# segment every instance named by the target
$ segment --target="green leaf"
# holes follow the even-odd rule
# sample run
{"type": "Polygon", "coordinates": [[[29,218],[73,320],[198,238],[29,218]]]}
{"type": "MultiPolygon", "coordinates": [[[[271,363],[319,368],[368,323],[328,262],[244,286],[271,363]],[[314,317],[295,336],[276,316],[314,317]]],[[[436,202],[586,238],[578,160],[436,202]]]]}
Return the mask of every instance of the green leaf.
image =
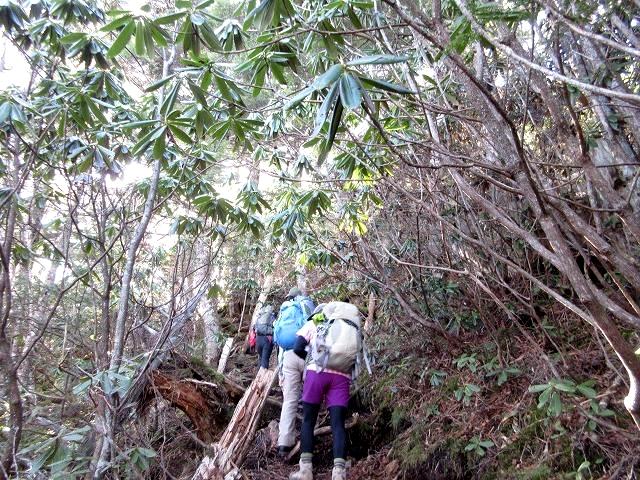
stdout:
{"type": "Polygon", "coordinates": [[[280,84],[285,85],[287,84],[287,81],[284,75],[284,71],[283,66],[277,63],[271,63],[270,65],[270,69],[273,75],[280,84]]]}
{"type": "Polygon", "coordinates": [[[251,83],[253,84],[253,88],[252,93],[254,97],[257,97],[260,93],[264,84],[264,80],[266,75],[267,69],[266,65],[262,65],[253,75],[251,83]]]}
{"type": "Polygon", "coordinates": [[[176,81],[166,96],[161,106],[160,111],[160,115],[167,115],[171,110],[177,98],[178,93],[181,81],[176,81]]]}
{"type": "Polygon", "coordinates": [[[68,34],[63,37],[59,40],[61,44],[69,45],[86,39],[88,34],[79,32],[74,32],[69,34],[68,34]]]}
{"type": "Polygon", "coordinates": [[[356,108],[362,103],[362,96],[361,85],[358,81],[357,78],[346,72],[341,78],[339,83],[340,87],[340,98],[343,105],[348,111],[356,108]]]}
{"type": "Polygon", "coordinates": [[[164,133],[165,127],[163,126],[159,126],[148,133],[137,142],[132,148],[131,152],[133,156],[141,155],[147,150],[151,143],[164,133]]]}
{"type": "Polygon", "coordinates": [[[135,22],[131,21],[124,27],[120,33],[107,52],[107,56],[112,58],[119,54],[127,45],[127,44],[131,38],[131,36],[136,28],[135,22]]]}
{"type": "Polygon", "coordinates": [[[314,86],[309,86],[300,91],[297,95],[292,98],[285,104],[284,109],[289,110],[297,105],[305,98],[315,90],[314,86]]]}
{"type": "Polygon", "coordinates": [[[145,457],[149,458],[153,458],[157,456],[157,454],[155,450],[139,447],[137,447],[137,451],[142,455],[145,457]]]}
{"type": "Polygon", "coordinates": [[[327,87],[330,84],[334,82],[341,76],[344,71],[344,67],[340,64],[336,64],[331,67],[321,75],[315,79],[311,86],[315,90],[320,90],[327,87]]]}
{"type": "Polygon", "coordinates": [[[144,56],[145,54],[145,39],[144,37],[145,33],[144,29],[144,25],[142,21],[136,21],[135,45],[135,50],[137,55],[144,56]]]}
{"type": "Polygon", "coordinates": [[[225,79],[218,75],[214,75],[214,80],[219,91],[222,97],[226,100],[232,102],[235,100],[227,82],[225,79]]]}
{"type": "Polygon", "coordinates": [[[511,7],[507,10],[503,10],[497,2],[493,1],[492,2],[472,4],[472,11],[475,17],[484,23],[491,21],[500,21],[509,23],[527,20],[531,14],[526,8],[517,8],[511,7]]]}
{"type": "Polygon", "coordinates": [[[530,393],[534,393],[541,392],[549,388],[549,384],[540,384],[538,385],[533,385],[528,388],[528,390],[530,393]]]}
{"type": "Polygon", "coordinates": [[[553,388],[548,388],[543,391],[539,397],[538,402],[537,408],[543,408],[545,404],[546,405],[549,400],[550,397],[553,392],[553,388]]]}
{"type": "Polygon", "coordinates": [[[559,416],[562,412],[562,403],[560,397],[560,396],[557,392],[553,392],[551,396],[551,399],[549,405],[549,411],[552,415],[557,416],[559,416]]]}
{"type": "Polygon", "coordinates": [[[363,27],[362,23],[361,22],[357,15],[352,8],[349,8],[347,13],[349,18],[353,25],[357,29],[362,29],[363,27]]]}
{"type": "Polygon", "coordinates": [[[207,292],[207,298],[212,299],[221,296],[223,292],[222,288],[217,284],[215,284],[209,288],[207,292]]]}
{"type": "Polygon", "coordinates": [[[136,121],[127,123],[121,125],[121,128],[126,129],[142,128],[148,126],[150,126],[155,124],[159,121],[157,120],[144,120],[140,121],[136,121]]]}
{"type": "Polygon", "coordinates": [[[145,22],[144,36],[145,44],[146,51],[148,56],[151,57],[154,52],[154,44],[152,31],[150,22],[145,22]]]}
{"type": "Polygon", "coordinates": [[[195,9],[200,10],[206,9],[208,7],[214,4],[216,0],[204,0],[196,5],[195,8],[195,9]]]}
{"type": "Polygon", "coordinates": [[[92,384],[92,379],[90,378],[86,380],[73,387],[72,391],[74,395],[79,395],[84,394],[84,393],[92,384]]]}
{"type": "Polygon", "coordinates": [[[334,110],[331,122],[327,139],[323,150],[320,155],[318,159],[318,163],[322,164],[326,158],[332,147],[337,131],[339,127],[343,111],[343,106],[338,96],[334,110]]]}
{"type": "Polygon", "coordinates": [[[470,22],[462,15],[456,19],[453,25],[453,30],[451,34],[449,49],[453,49],[456,53],[462,53],[469,44],[476,36],[472,30],[470,22]]]}
{"type": "Polygon", "coordinates": [[[200,103],[204,108],[208,107],[206,96],[206,92],[205,92],[198,86],[189,79],[188,81],[188,85],[198,103],[200,103]]]}
{"type": "Polygon", "coordinates": [[[321,90],[337,80],[341,76],[344,71],[344,66],[337,64],[331,67],[321,75],[315,79],[313,83],[298,93],[296,96],[289,100],[285,106],[285,110],[290,109],[298,104],[311,93],[314,91],[321,90]]]}
{"type": "Polygon", "coordinates": [[[473,393],[477,393],[481,391],[480,387],[474,384],[469,384],[465,385],[465,393],[469,394],[468,395],[473,393]]]}
{"type": "Polygon", "coordinates": [[[562,380],[558,381],[551,381],[550,384],[555,388],[558,390],[569,393],[575,393],[576,389],[576,387],[574,383],[570,381],[566,380],[562,380]]]}
{"type": "Polygon", "coordinates": [[[87,98],[86,102],[91,112],[97,120],[103,124],[107,124],[108,120],[107,119],[99,108],[97,104],[91,99],[87,98]]]}
{"type": "Polygon", "coordinates": [[[381,54],[379,55],[375,55],[365,56],[351,61],[345,64],[349,66],[366,65],[376,65],[389,64],[402,63],[407,61],[409,57],[381,54]]]}
{"type": "Polygon", "coordinates": [[[160,28],[153,22],[149,22],[148,27],[151,34],[156,43],[161,47],[168,47],[168,35],[165,30],[160,28]]]}
{"type": "Polygon", "coordinates": [[[193,140],[183,131],[179,128],[173,125],[169,125],[169,128],[172,133],[176,138],[185,143],[189,145],[193,144],[193,140]]]}
{"type": "Polygon", "coordinates": [[[200,87],[202,90],[206,92],[212,84],[213,78],[212,74],[210,70],[206,70],[202,76],[200,87]]]}
{"type": "Polygon", "coordinates": [[[208,23],[204,23],[198,27],[198,31],[210,50],[216,51],[221,49],[221,46],[217,37],[214,31],[208,23]]]}
{"type": "Polygon", "coordinates": [[[183,10],[183,11],[176,12],[156,18],[154,22],[159,25],[163,25],[172,23],[181,18],[185,16],[188,12],[183,10]]]}
{"type": "Polygon", "coordinates": [[[387,91],[395,93],[404,94],[411,94],[415,93],[415,92],[405,87],[382,80],[367,78],[368,77],[359,76],[359,78],[364,84],[387,91]]]}
{"type": "Polygon", "coordinates": [[[583,384],[579,384],[578,386],[577,384],[577,390],[581,393],[587,398],[592,399],[596,397],[597,396],[597,392],[592,388],[583,384]]]}
{"type": "Polygon", "coordinates": [[[10,102],[6,101],[0,105],[0,124],[4,123],[9,117],[11,113],[12,109],[12,106],[10,102]]]}
{"type": "Polygon", "coordinates": [[[144,91],[149,92],[154,91],[161,87],[170,81],[176,74],[172,74],[168,76],[157,81],[146,87],[144,91]]]}
{"type": "Polygon", "coordinates": [[[315,136],[319,133],[327,118],[329,112],[335,103],[336,98],[338,94],[339,86],[337,82],[336,82],[329,91],[324,100],[316,115],[314,125],[314,129],[311,136],[315,136]]]}
{"type": "Polygon", "coordinates": [[[160,134],[155,141],[153,149],[153,157],[157,160],[161,159],[165,151],[166,147],[166,134],[165,136],[166,127],[162,126],[160,134]]]}
{"type": "Polygon", "coordinates": [[[115,30],[131,22],[133,17],[130,13],[117,18],[105,25],[99,30],[106,32],[115,30]]]}

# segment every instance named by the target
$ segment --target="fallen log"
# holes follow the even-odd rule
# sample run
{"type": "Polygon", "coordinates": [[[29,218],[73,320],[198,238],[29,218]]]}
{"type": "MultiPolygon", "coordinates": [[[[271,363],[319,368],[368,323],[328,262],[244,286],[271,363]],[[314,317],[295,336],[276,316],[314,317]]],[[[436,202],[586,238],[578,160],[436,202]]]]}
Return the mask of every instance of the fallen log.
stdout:
{"type": "Polygon", "coordinates": [[[193,476],[193,480],[230,480],[239,478],[241,474],[238,467],[242,464],[250,446],[255,433],[259,419],[266,402],[271,387],[276,375],[274,370],[260,368],[255,378],[236,407],[233,417],[218,442],[212,445],[212,453],[204,458],[193,476]]]}
{"type": "Polygon", "coordinates": [[[184,412],[193,424],[196,436],[204,442],[212,442],[218,435],[228,418],[226,414],[227,395],[225,390],[217,385],[209,382],[198,382],[191,379],[177,379],[160,371],[154,371],[151,375],[151,383],[153,391],[161,396],[172,406],[184,412]]]}
{"type": "MultiPolygon", "coordinates": [[[[224,384],[228,392],[232,397],[236,396],[239,398],[244,395],[247,389],[241,385],[235,382],[228,377],[224,375],[224,384]]],[[[282,409],[282,402],[277,399],[273,397],[269,396],[266,401],[269,404],[279,409],[282,409]]]]}
{"type": "Polygon", "coordinates": [[[116,425],[120,425],[129,415],[130,410],[136,406],[148,383],[152,373],[160,367],[173,349],[180,344],[184,336],[183,328],[193,315],[200,301],[208,289],[205,284],[199,291],[188,303],[181,313],[169,319],[158,334],[152,351],[148,355],[147,359],[138,369],[130,385],[116,409],[117,414],[116,425]]]}
{"type": "MultiPolygon", "coordinates": [[[[208,285],[203,285],[195,296],[188,302],[180,313],[167,319],[160,331],[155,334],[155,344],[152,350],[148,353],[146,360],[136,371],[126,392],[113,409],[113,432],[118,433],[122,428],[124,422],[132,417],[132,410],[139,406],[140,400],[148,386],[151,374],[161,366],[171,351],[180,344],[183,338],[183,328],[193,315],[200,301],[208,289],[208,285]]],[[[79,449],[79,457],[91,456],[94,451],[96,442],[96,432],[100,432],[104,428],[95,419],[93,428],[86,433],[79,449]]]]}

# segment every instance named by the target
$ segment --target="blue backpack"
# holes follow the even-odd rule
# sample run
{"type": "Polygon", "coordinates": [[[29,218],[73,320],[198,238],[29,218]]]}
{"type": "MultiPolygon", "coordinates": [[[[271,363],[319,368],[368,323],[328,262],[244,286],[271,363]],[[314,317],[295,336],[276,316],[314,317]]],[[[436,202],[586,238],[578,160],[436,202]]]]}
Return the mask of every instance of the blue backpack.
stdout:
{"type": "Polygon", "coordinates": [[[297,300],[289,300],[282,304],[277,320],[274,326],[274,342],[285,350],[289,350],[293,348],[296,340],[296,334],[300,328],[304,325],[307,317],[306,310],[301,301],[297,300]]]}

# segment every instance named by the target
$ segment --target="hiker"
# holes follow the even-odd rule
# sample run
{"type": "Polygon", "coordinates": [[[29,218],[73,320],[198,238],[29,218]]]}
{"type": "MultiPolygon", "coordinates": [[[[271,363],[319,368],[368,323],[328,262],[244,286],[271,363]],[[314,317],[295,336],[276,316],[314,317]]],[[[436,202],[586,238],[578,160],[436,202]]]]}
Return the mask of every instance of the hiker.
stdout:
{"type": "Polygon", "coordinates": [[[259,367],[265,368],[269,368],[270,358],[273,348],[273,326],[275,318],[273,305],[268,304],[261,307],[254,327],[256,338],[256,344],[258,355],[258,361],[259,367]]]}
{"type": "Polygon", "coordinates": [[[310,350],[311,359],[307,367],[302,396],[303,408],[303,419],[301,433],[301,455],[298,470],[290,475],[290,480],[313,480],[313,459],[314,429],[323,399],[329,411],[333,441],[333,453],[334,463],[331,480],[346,480],[346,431],[345,426],[350,386],[362,349],[362,343],[360,315],[356,306],[345,302],[330,302],[325,305],[320,312],[315,313],[312,317],[298,332],[293,351],[303,362],[310,350]]]}
{"type": "Polygon", "coordinates": [[[274,340],[279,348],[279,378],[283,396],[283,404],[280,417],[278,443],[278,455],[283,458],[291,451],[295,443],[296,435],[295,423],[299,399],[302,387],[302,378],[305,362],[292,351],[298,330],[302,327],[309,316],[313,313],[315,306],[313,300],[302,293],[300,289],[294,287],[289,290],[286,300],[281,306],[274,328],[274,340]]]}

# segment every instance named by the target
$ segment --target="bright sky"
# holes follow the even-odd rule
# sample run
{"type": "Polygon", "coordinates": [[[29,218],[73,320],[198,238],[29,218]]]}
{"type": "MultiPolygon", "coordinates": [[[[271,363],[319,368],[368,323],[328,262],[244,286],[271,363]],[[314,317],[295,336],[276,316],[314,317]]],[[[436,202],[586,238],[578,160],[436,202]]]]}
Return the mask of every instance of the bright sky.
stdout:
{"type": "Polygon", "coordinates": [[[151,176],[152,170],[149,165],[145,165],[137,161],[134,161],[124,165],[121,175],[112,180],[110,176],[107,177],[107,184],[108,188],[118,189],[122,189],[129,185],[136,183],[151,176]]]}
{"type": "Polygon", "coordinates": [[[0,37],[0,90],[4,90],[12,86],[22,88],[26,88],[29,81],[29,66],[23,55],[4,37],[0,37]]]}

